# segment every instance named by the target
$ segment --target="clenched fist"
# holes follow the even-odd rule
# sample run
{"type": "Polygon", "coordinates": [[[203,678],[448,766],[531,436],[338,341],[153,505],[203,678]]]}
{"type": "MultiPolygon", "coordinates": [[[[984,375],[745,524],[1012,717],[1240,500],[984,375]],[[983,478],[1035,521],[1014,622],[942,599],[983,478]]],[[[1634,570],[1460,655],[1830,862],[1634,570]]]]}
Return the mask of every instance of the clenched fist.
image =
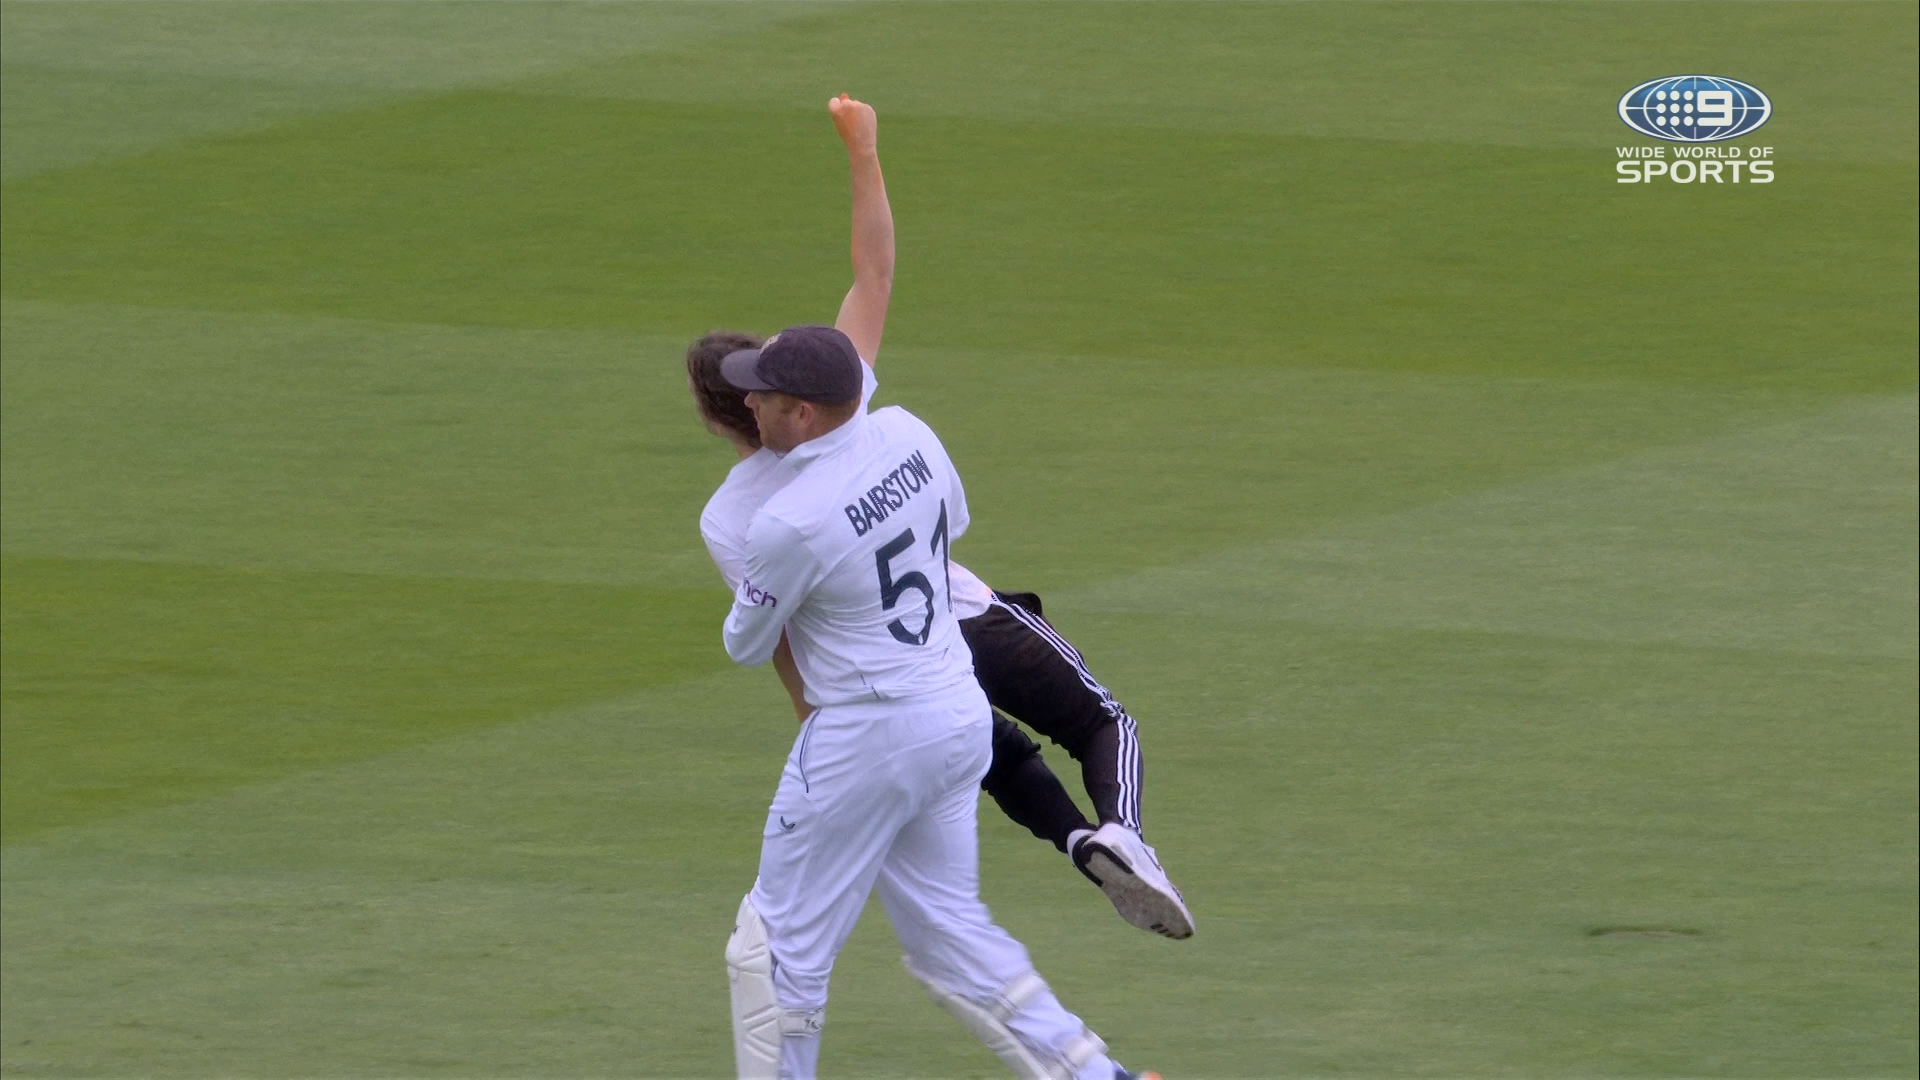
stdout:
{"type": "Polygon", "coordinates": [[[829,100],[829,110],[837,131],[851,154],[873,154],[877,152],[877,120],[872,106],[843,94],[829,100]]]}

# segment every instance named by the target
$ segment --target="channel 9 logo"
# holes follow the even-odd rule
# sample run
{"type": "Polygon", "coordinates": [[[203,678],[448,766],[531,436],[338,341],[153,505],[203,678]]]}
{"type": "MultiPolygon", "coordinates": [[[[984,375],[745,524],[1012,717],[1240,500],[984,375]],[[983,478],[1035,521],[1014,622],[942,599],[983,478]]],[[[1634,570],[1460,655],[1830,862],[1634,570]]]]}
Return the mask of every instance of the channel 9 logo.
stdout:
{"type": "Polygon", "coordinates": [[[1679,75],[1653,80],[1630,89],[1619,101],[1618,112],[1621,120],[1636,132],[1669,142],[1712,142],[1741,137],[1759,128],[1771,116],[1772,106],[1767,96],[1755,87],[1737,80],[1701,75],[1679,75]]]}

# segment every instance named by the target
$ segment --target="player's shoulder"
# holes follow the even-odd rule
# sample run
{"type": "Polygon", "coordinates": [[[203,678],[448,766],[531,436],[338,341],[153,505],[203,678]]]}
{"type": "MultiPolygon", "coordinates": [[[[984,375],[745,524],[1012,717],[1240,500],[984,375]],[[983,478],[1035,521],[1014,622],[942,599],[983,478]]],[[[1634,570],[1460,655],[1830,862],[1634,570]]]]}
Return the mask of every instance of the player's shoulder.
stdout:
{"type": "MultiPolygon", "coordinates": [[[[863,444],[827,460],[817,461],[797,472],[792,481],[776,490],[756,508],[752,515],[754,533],[761,538],[777,535],[805,542],[811,546],[825,535],[834,521],[843,520],[842,509],[848,492],[869,483],[879,467],[875,453],[890,441],[882,438],[863,438],[863,444]]],[[[869,436],[879,435],[868,428],[869,436]]]]}
{"type": "Polygon", "coordinates": [[[742,541],[747,548],[758,550],[764,555],[785,547],[797,544],[812,548],[812,541],[820,532],[819,523],[806,513],[795,513],[796,506],[778,506],[770,502],[753,511],[741,532],[742,541]]]}
{"type": "Polygon", "coordinates": [[[831,497],[831,485],[822,486],[822,477],[817,474],[802,474],[795,482],[782,487],[752,509],[748,516],[757,529],[762,519],[780,523],[785,528],[804,537],[810,537],[818,532],[823,515],[820,510],[831,497]]]}
{"type": "Polygon", "coordinates": [[[905,408],[896,405],[877,410],[869,416],[880,441],[888,447],[882,456],[906,451],[912,454],[926,453],[939,463],[947,460],[947,452],[941,439],[929,424],[905,408]]]}
{"type": "Polygon", "coordinates": [[[882,457],[895,453],[902,447],[929,448],[943,448],[939,437],[929,424],[905,408],[896,404],[873,411],[869,416],[869,425],[876,437],[875,442],[886,448],[879,451],[882,457]]]}
{"type": "Polygon", "coordinates": [[[710,497],[702,511],[701,520],[703,532],[715,529],[730,529],[743,532],[755,511],[790,478],[784,474],[779,456],[763,448],[732,466],[726,478],[710,497]]]}
{"type": "Polygon", "coordinates": [[[939,466],[946,454],[937,437],[925,423],[900,406],[887,406],[864,415],[859,431],[830,456],[820,458],[798,471],[792,480],[769,497],[757,513],[776,517],[809,539],[834,531],[835,523],[844,524],[849,502],[902,482],[899,472],[930,476],[928,460],[939,466]]]}
{"type": "Polygon", "coordinates": [[[931,432],[931,428],[921,419],[902,406],[898,405],[890,405],[871,411],[868,415],[868,420],[880,431],[887,434],[931,432]]]}

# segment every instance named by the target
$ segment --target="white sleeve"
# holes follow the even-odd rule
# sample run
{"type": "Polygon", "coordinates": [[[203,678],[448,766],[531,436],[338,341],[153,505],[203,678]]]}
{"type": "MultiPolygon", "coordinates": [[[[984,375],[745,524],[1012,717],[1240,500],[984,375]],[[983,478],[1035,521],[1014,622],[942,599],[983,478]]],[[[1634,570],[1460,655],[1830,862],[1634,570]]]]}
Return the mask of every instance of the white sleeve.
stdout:
{"type": "Polygon", "coordinates": [[[733,536],[725,534],[717,528],[709,528],[707,522],[702,521],[702,536],[712,560],[730,590],[737,590],[745,575],[746,555],[733,536]]]}
{"type": "MultiPolygon", "coordinates": [[[[953,540],[957,540],[967,531],[970,521],[963,484],[949,457],[946,462],[951,484],[949,507],[949,552],[953,540]]],[[[942,446],[943,458],[945,453],[942,446]]]]}
{"type": "Polygon", "coordinates": [[[780,519],[757,513],[747,535],[745,564],[735,599],[722,633],[728,655],[737,663],[753,667],[771,660],[787,621],[824,573],[799,531],[780,519]]]}

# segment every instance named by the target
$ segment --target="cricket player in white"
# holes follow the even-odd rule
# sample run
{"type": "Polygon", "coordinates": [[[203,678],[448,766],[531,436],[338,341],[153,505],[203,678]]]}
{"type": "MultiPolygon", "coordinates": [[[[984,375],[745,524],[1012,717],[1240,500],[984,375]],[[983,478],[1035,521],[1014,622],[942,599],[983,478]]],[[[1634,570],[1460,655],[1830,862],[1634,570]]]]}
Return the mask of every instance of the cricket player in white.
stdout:
{"type": "MultiPolygon", "coordinates": [[[[758,880],[740,907],[728,949],[737,1063],[741,1077],[812,1078],[816,1069],[831,966],[872,890],[878,890],[916,978],[1021,1078],[1099,1080],[1128,1077],[1105,1055],[1105,1045],[1061,1005],[1034,970],[1024,948],[994,923],[978,896],[976,814],[978,787],[990,760],[990,710],[953,614],[948,552],[969,523],[963,487],[937,435],[902,408],[865,411],[873,380],[859,350],[876,350],[891,283],[891,227],[887,216],[884,274],[857,277],[838,321],[864,341],[830,327],[796,327],[725,358],[721,372],[743,391],[776,465],[761,459],[752,488],[774,491],[750,518],[734,603],[722,634],[729,656],[744,664],[762,664],[791,647],[783,678],[802,685],[811,712],[786,762],[765,826],[758,880]]],[[[862,265],[862,186],[882,193],[869,215],[888,214],[873,152],[872,110],[843,96],[831,107],[854,162],[856,267],[862,265]]]]}
{"type": "Polygon", "coordinates": [[[915,975],[1020,1076],[1106,1080],[1126,1075],[1106,1057],[1104,1045],[1062,1006],[1034,971],[1024,948],[992,922],[977,893],[977,789],[990,757],[990,711],[951,609],[947,549],[969,524],[964,490],[937,435],[898,406],[867,413],[860,408],[864,366],[847,335],[828,327],[795,327],[726,359],[723,373],[748,394],[765,443],[792,476],[751,519],[744,576],[723,630],[728,655],[744,665],[768,662],[784,633],[814,711],[787,760],[764,833],[758,881],[741,906],[728,952],[733,981],[738,1065],[743,1076],[813,1077],[831,967],[871,891],[877,888],[915,975]]]}
{"type": "MultiPolygon", "coordinates": [[[[1133,717],[1091,672],[1079,651],[1042,616],[1040,596],[1030,593],[997,593],[956,561],[947,567],[953,610],[972,655],[976,677],[995,711],[992,761],[982,786],[1009,817],[1071,858],[1073,865],[1103,892],[1128,924],[1178,940],[1194,934],[1194,918],[1140,831],[1144,761],[1133,717]],[[1077,761],[1100,824],[1089,822],[1041,755],[1040,747],[1005,716],[1014,716],[1064,749],[1077,761]]],[[[745,538],[753,515],[789,478],[778,454],[762,445],[757,423],[741,392],[721,377],[721,364],[731,352],[762,347],[762,339],[738,332],[714,331],[693,342],[687,353],[688,387],[704,426],[733,446],[740,459],[701,513],[701,535],[730,590],[738,590],[744,575],[745,538]]],[[[895,259],[893,222],[877,154],[875,117],[871,107],[842,95],[828,105],[836,128],[847,148],[852,191],[852,260],[855,279],[842,304],[834,327],[847,334],[865,363],[862,411],[877,385],[871,377],[889,306],[895,259]]],[[[774,666],[802,722],[813,712],[785,640],[775,649],[774,666]]]]}

